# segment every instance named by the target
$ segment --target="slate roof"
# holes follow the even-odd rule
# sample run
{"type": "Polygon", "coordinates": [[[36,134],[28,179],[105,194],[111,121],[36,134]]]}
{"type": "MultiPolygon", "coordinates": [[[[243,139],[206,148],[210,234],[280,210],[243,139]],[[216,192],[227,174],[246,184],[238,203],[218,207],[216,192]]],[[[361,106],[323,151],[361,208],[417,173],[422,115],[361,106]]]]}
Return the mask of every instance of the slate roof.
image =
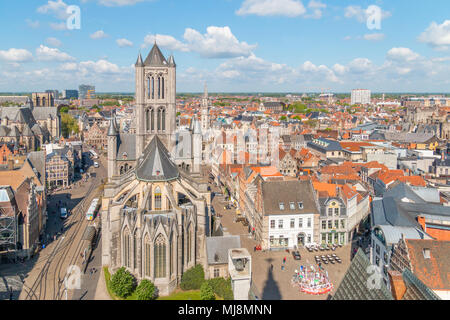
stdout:
{"type": "Polygon", "coordinates": [[[34,151],[36,152],[31,152],[27,154],[27,159],[32,167],[36,169],[38,173],[38,177],[41,184],[44,184],[45,172],[45,160],[46,154],[45,156],[45,151],[34,151]]]}
{"type": "Polygon", "coordinates": [[[58,117],[58,111],[57,107],[37,107],[33,109],[32,113],[35,119],[38,120],[47,120],[48,118],[55,119],[58,117]]]}
{"type": "Polygon", "coordinates": [[[308,147],[319,151],[324,153],[328,151],[341,151],[343,150],[339,142],[334,140],[320,138],[309,142],[307,144],[308,147]]]}
{"type": "Polygon", "coordinates": [[[371,264],[369,260],[360,248],[352,261],[343,279],[332,298],[332,300],[394,300],[391,293],[386,286],[383,281],[379,281],[379,288],[368,288],[369,278],[374,274],[367,272],[368,268],[371,264]]]}
{"type": "Polygon", "coordinates": [[[145,149],[144,152],[144,159],[139,165],[136,172],[136,175],[139,180],[148,181],[168,181],[176,179],[179,177],[178,167],[173,163],[167,150],[164,145],[156,135],[145,149]]]}
{"type": "Polygon", "coordinates": [[[120,134],[118,140],[118,145],[116,159],[119,160],[136,160],[136,136],[133,134],[120,134]],[[126,157],[123,155],[126,154],[126,157]]]}
{"type": "Polygon", "coordinates": [[[152,49],[147,57],[144,62],[145,67],[146,66],[166,66],[169,64],[160,50],[156,43],[155,43],[152,49]]]}
{"type": "Polygon", "coordinates": [[[318,214],[319,210],[316,204],[312,183],[308,180],[269,181],[264,181],[262,185],[262,189],[263,209],[264,215],[284,215],[309,213],[310,214],[318,214]],[[290,210],[290,202],[294,202],[295,206],[294,210],[290,210]],[[303,209],[299,209],[298,202],[303,202],[303,209]],[[284,203],[284,210],[280,210],[280,203],[284,203]]]}
{"type": "Polygon", "coordinates": [[[231,249],[241,248],[240,236],[221,236],[219,237],[206,237],[206,246],[208,265],[220,264],[228,264],[228,250],[231,249]]]}

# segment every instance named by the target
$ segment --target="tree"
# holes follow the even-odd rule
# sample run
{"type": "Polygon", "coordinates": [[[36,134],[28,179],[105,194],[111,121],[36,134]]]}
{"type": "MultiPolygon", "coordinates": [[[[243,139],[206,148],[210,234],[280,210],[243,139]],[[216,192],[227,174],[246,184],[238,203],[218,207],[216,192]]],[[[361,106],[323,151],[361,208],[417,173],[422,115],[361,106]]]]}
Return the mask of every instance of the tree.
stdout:
{"type": "Polygon", "coordinates": [[[200,296],[201,300],[216,300],[215,295],[212,288],[208,282],[204,282],[201,286],[200,291],[200,296]]]}
{"type": "Polygon", "coordinates": [[[180,285],[181,289],[186,291],[187,290],[199,290],[205,279],[204,271],[202,265],[196,265],[196,266],[189,269],[183,274],[180,285]]]}
{"type": "Polygon", "coordinates": [[[116,273],[112,276],[111,281],[111,288],[114,293],[121,298],[125,298],[133,293],[136,287],[136,280],[131,273],[126,270],[124,266],[123,268],[118,269],[116,273]]]}
{"type": "Polygon", "coordinates": [[[222,277],[217,277],[219,278],[215,278],[208,280],[208,282],[211,287],[216,295],[223,298],[225,300],[233,300],[233,294],[231,282],[231,278],[225,279],[222,277]]]}
{"type": "Polygon", "coordinates": [[[136,296],[137,300],[152,300],[156,299],[156,288],[154,284],[150,281],[146,279],[142,280],[138,287],[136,289],[136,296]]]}
{"type": "Polygon", "coordinates": [[[65,138],[69,137],[72,132],[75,133],[79,133],[79,127],[77,122],[70,114],[66,113],[62,113],[61,116],[61,127],[62,133],[65,138]]]}

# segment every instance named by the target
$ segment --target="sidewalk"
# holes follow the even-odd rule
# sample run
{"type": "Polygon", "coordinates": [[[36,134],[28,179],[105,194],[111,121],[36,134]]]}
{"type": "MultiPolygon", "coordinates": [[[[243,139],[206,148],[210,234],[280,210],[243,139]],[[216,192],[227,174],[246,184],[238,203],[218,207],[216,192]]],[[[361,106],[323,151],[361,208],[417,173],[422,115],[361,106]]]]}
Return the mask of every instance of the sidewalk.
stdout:
{"type": "Polygon", "coordinates": [[[112,300],[109,295],[107,289],[105,281],[105,277],[104,272],[102,267],[101,270],[100,276],[98,281],[96,290],[94,300],[112,300]]]}

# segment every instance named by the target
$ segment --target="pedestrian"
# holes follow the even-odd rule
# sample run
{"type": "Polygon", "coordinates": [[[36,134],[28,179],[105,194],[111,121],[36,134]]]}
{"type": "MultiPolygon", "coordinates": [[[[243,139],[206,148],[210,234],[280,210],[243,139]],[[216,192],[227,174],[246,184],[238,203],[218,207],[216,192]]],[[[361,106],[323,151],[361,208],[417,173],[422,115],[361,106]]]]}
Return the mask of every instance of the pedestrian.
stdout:
{"type": "Polygon", "coordinates": [[[273,271],[273,265],[272,263],[270,267],[271,271],[273,271]]]}

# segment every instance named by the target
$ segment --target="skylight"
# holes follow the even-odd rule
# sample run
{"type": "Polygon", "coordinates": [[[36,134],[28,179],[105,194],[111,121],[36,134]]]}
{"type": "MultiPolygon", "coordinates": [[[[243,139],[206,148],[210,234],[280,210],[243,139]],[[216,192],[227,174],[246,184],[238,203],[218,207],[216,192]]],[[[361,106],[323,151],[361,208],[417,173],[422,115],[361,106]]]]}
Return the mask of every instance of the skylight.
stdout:
{"type": "Polygon", "coordinates": [[[280,210],[284,210],[285,209],[284,204],[285,203],[279,203],[279,206],[280,210]]]}

